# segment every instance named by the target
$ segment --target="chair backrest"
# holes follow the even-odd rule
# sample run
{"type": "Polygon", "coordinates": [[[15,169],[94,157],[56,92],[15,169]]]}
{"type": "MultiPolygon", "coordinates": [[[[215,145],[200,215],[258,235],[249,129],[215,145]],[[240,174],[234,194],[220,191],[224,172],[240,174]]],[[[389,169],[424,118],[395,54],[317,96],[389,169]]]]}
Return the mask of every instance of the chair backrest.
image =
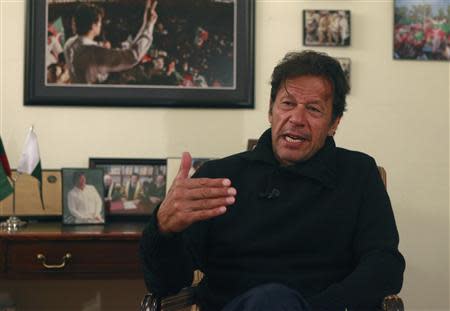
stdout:
{"type": "Polygon", "coordinates": [[[378,166],[378,169],[383,182],[386,188],[387,185],[386,172],[384,168],[380,166],[378,166]]]}

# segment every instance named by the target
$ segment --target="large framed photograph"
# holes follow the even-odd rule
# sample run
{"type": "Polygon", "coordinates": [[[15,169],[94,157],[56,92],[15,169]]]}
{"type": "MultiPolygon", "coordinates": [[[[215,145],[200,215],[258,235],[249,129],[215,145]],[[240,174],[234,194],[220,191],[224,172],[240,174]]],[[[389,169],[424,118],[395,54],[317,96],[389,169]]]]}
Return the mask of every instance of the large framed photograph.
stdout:
{"type": "Polygon", "coordinates": [[[419,3],[414,0],[395,0],[394,3],[394,59],[421,60],[427,60],[450,61],[450,2],[447,0],[423,0],[419,3]]]}
{"type": "Polygon", "coordinates": [[[303,46],[326,46],[343,47],[350,46],[351,40],[351,27],[350,10],[303,10],[303,46]]]}
{"type": "Polygon", "coordinates": [[[163,159],[130,159],[108,158],[90,158],[89,165],[92,168],[99,168],[103,170],[104,187],[102,190],[103,197],[106,204],[107,215],[150,215],[159,203],[164,199],[166,191],[167,169],[167,160],[163,159]]]}
{"type": "Polygon", "coordinates": [[[27,0],[27,26],[25,82],[25,105],[127,106],[221,108],[254,108],[254,0],[166,0],[162,1],[150,0],[27,0]]]}
{"type": "Polygon", "coordinates": [[[105,212],[104,203],[101,197],[101,194],[103,190],[103,171],[100,169],[62,168],[63,190],[63,224],[105,224],[105,212]]]}

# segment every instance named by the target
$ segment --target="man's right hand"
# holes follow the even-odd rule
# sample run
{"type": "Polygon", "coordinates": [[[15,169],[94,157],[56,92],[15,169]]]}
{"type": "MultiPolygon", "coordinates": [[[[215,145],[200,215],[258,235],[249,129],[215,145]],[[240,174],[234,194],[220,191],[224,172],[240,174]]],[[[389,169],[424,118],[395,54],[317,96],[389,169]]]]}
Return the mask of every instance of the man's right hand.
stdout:
{"type": "Polygon", "coordinates": [[[156,7],[158,2],[155,0],[147,0],[145,9],[144,18],[144,22],[148,22],[149,24],[154,25],[156,22],[158,18],[158,14],[156,12],[156,7]]]}
{"type": "Polygon", "coordinates": [[[231,180],[224,178],[218,178],[214,179],[208,178],[196,178],[192,179],[188,177],[189,171],[191,167],[192,158],[188,152],[184,152],[182,156],[181,164],[177,175],[167,195],[159,208],[157,215],[158,226],[161,233],[170,233],[181,232],[195,222],[215,217],[226,213],[226,206],[233,204],[235,201],[236,190],[231,185],[231,180]]]}

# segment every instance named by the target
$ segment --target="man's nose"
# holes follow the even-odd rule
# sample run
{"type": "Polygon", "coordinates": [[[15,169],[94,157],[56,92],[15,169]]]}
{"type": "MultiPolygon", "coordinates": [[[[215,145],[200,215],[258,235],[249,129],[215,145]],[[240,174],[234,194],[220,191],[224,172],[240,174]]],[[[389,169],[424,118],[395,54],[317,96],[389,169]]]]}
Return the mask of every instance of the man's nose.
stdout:
{"type": "Polygon", "coordinates": [[[296,105],[298,106],[294,109],[293,109],[289,119],[289,122],[297,126],[304,126],[306,122],[306,112],[307,114],[306,108],[302,105],[296,105]]]}

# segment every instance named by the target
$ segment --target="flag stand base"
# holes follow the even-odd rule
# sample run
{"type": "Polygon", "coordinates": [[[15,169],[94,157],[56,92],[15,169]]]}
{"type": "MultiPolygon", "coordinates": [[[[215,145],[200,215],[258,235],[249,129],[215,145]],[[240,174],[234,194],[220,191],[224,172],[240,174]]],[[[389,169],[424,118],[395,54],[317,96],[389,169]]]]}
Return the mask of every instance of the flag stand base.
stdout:
{"type": "Polygon", "coordinates": [[[2,230],[11,231],[16,231],[25,226],[26,226],[27,222],[21,220],[16,216],[11,216],[4,222],[0,223],[0,227],[2,230]]]}

